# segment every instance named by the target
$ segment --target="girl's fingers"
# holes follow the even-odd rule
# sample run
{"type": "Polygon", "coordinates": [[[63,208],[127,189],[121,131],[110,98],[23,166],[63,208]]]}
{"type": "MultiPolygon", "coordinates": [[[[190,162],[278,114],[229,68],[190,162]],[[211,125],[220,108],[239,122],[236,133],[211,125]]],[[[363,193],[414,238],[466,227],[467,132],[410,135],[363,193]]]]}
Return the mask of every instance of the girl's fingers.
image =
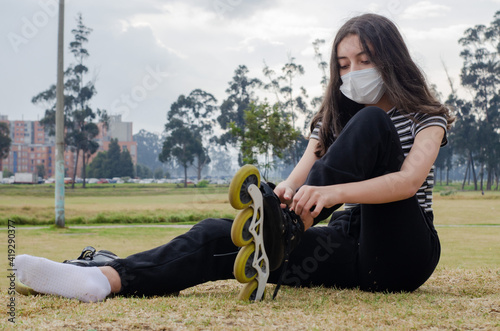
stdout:
{"type": "Polygon", "coordinates": [[[320,201],[319,201],[313,206],[313,210],[311,212],[311,216],[314,218],[316,218],[320,213],[324,207],[323,203],[320,201]]]}
{"type": "Polygon", "coordinates": [[[293,195],[293,190],[289,187],[288,186],[285,190],[284,196],[285,200],[289,201],[290,200],[292,199],[293,195]]]}
{"type": "Polygon", "coordinates": [[[293,199],[293,210],[294,210],[296,214],[301,215],[304,209],[304,206],[309,198],[309,196],[307,192],[307,188],[302,187],[297,193],[296,193],[293,199]]]}

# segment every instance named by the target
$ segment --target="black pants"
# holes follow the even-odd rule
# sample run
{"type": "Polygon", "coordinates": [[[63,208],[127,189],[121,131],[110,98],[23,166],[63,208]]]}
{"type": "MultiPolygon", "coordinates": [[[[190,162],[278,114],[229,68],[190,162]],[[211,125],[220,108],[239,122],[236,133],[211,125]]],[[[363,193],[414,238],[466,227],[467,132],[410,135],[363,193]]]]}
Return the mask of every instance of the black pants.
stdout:
{"type": "MultiPolygon", "coordinates": [[[[313,227],[305,232],[301,241],[291,255],[288,267],[284,274],[284,284],[295,286],[323,285],[344,288],[359,287],[364,290],[375,291],[413,291],[428,279],[437,265],[440,254],[439,240],[433,225],[433,213],[424,213],[415,197],[404,200],[385,204],[361,205],[346,211],[334,211],[338,206],[322,212],[318,220],[333,214],[328,226],[313,227]]],[[[238,249],[231,241],[230,232],[232,221],[227,219],[205,219],[186,233],[159,247],[111,262],[110,266],[116,269],[120,275],[122,283],[121,295],[160,295],[174,292],[209,281],[233,278],[232,269],[238,249]]],[[[359,111],[348,123],[336,141],[322,158],[315,163],[305,184],[321,186],[352,182],[368,179],[399,170],[404,159],[398,135],[392,122],[383,109],[368,107],[359,111]]],[[[277,282],[281,273],[281,268],[271,273],[270,282],[277,282]]]]}

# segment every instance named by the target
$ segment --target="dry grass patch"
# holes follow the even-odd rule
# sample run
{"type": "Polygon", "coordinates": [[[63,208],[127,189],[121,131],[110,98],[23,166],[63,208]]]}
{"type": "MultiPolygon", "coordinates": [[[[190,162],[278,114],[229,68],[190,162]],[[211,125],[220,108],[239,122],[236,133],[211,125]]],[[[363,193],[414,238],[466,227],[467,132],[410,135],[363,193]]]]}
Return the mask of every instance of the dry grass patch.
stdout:
{"type": "MultiPolygon", "coordinates": [[[[236,281],[225,281],[211,282],[182,291],[179,297],[129,298],[115,297],[96,304],[85,304],[77,301],[49,296],[18,297],[18,314],[16,326],[23,329],[134,330],[192,330],[205,329],[209,330],[234,329],[291,330],[331,330],[364,329],[394,330],[409,329],[479,329],[492,330],[500,328],[500,269],[486,269],[466,270],[456,269],[439,269],[426,284],[413,293],[369,293],[356,290],[342,290],[327,288],[283,288],[275,301],[269,299],[253,304],[236,301],[236,296],[240,286],[236,281]]],[[[268,286],[268,293],[272,292],[274,286],[268,286]]],[[[6,292],[1,294],[6,299],[6,292]]]]}

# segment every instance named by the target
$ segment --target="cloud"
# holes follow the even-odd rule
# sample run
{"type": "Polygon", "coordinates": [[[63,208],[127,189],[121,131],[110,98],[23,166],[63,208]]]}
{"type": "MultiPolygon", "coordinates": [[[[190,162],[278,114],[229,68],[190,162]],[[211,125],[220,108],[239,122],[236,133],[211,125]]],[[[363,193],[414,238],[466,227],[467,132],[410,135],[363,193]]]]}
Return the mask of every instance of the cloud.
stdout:
{"type": "Polygon", "coordinates": [[[416,19],[433,18],[445,16],[451,9],[451,8],[445,5],[438,4],[427,1],[420,1],[406,8],[402,13],[401,18],[406,19],[416,19]]]}
{"type": "Polygon", "coordinates": [[[208,9],[213,11],[217,15],[219,19],[228,20],[237,20],[248,17],[260,12],[266,11],[274,7],[281,1],[277,0],[251,0],[253,1],[245,0],[202,0],[198,1],[208,5],[208,9]]]}
{"type": "Polygon", "coordinates": [[[425,29],[411,28],[405,28],[403,31],[404,36],[411,41],[432,41],[436,40],[447,41],[458,41],[458,39],[462,37],[464,31],[471,26],[465,24],[457,24],[444,27],[431,28],[426,30],[425,29]]]}
{"type": "Polygon", "coordinates": [[[263,47],[270,46],[275,46],[273,47],[280,46],[282,47],[287,46],[283,42],[273,41],[267,38],[262,38],[252,37],[250,38],[246,38],[242,40],[235,45],[230,45],[225,48],[226,50],[234,52],[243,52],[254,53],[256,49],[263,47]]]}

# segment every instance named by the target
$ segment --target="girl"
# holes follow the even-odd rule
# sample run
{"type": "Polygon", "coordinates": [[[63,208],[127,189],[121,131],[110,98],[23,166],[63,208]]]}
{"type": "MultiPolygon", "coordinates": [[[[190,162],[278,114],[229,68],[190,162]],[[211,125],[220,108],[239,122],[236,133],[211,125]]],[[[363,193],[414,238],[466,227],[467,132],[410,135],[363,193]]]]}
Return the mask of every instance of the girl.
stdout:
{"type": "MultiPolygon", "coordinates": [[[[440,254],[439,240],[433,225],[432,199],[433,165],[440,147],[446,144],[446,132],[453,120],[449,111],[434,98],[395,25],[385,17],[373,14],[366,14],[351,19],[342,26],[333,43],[330,65],[330,80],[321,108],[312,121],[310,140],[304,155],[289,177],[275,188],[276,196],[302,219],[306,230],[290,257],[287,269],[271,272],[270,282],[298,286],[320,285],[353,288],[372,291],[414,291],[428,279],[437,265],[440,254]],[[316,223],[331,216],[328,226],[314,227],[316,223]],[[343,204],[343,211],[334,211],[343,204]]],[[[17,256],[15,264],[20,281],[39,292],[55,294],[87,301],[100,301],[113,292],[125,295],[160,295],[172,293],[208,281],[232,278],[232,269],[237,250],[230,238],[231,219],[207,219],[194,226],[191,230],[162,246],[122,259],[114,259],[103,266],[85,268],[25,255],[17,256]]]]}
{"type": "Polygon", "coordinates": [[[344,287],[358,286],[366,290],[412,291],[425,282],[436,267],[440,254],[439,239],[433,226],[432,193],[434,175],[433,166],[440,147],[446,144],[446,132],[453,120],[448,110],[435,99],[426,84],[424,77],[412,60],[402,38],[394,24],[384,17],[368,14],[349,20],[339,31],[334,41],[330,63],[330,80],[323,103],[311,126],[312,132],[310,141],[303,157],[286,181],[279,184],[275,191],[281,199],[291,204],[291,208],[303,219],[306,229],[328,215],[342,203],[346,204],[345,211],[334,213],[328,227],[309,229],[299,247],[305,250],[293,254],[298,263],[296,270],[311,268],[315,271],[301,276],[297,271],[293,277],[296,284],[313,283],[344,287]],[[305,262],[320,239],[324,242],[331,242],[331,253],[325,262],[305,262]]]}

